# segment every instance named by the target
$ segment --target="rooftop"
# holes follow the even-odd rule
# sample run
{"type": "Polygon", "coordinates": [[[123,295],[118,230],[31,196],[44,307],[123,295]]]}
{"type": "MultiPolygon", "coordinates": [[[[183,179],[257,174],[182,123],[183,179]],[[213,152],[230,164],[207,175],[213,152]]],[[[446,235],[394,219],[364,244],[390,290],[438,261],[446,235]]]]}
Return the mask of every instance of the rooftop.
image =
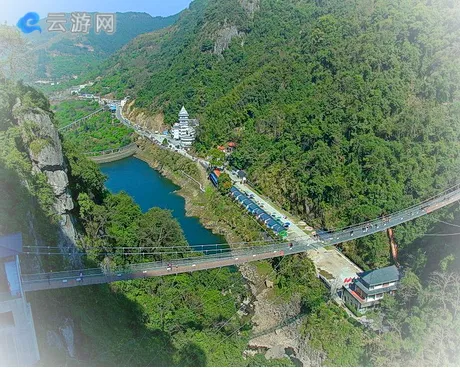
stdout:
{"type": "Polygon", "coordinates": [[[189,114],[188,113],[184,106],[183,105],[179,113],[179,116],[187,116],[187,118],[189,114]]]}
{"type": "Polygon", "coordinates": [[[400,276],[398,268],[394,265],[383,268],[367,271],[357,274],[367,285],[372,286],[394,281],[398,281],[400,276]]]}
{"type": "Polygon", "coordinates": [[[17,233],[1,236],[0,237],[0,258],[4,258],[17,255],[22,253],[22,233],[17,233]]]}
{"type": "Polygon", "coordinates": [[[243,170],[239,170],[238,173],[237,172],[239,178],[243,178],[247,177],[247,175],[243,170]]]}

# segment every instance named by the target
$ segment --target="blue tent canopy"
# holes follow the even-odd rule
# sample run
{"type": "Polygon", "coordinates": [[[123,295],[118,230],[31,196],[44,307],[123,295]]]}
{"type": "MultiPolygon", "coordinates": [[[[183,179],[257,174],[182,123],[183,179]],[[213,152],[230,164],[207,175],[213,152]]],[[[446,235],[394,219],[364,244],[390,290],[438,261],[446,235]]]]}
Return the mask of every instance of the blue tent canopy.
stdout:
{"type": "Polygon", "coordinates": [[[246,200],[248,199],[245,195],[241,194],[237,196],[237,200],[241,203],[246,200]]]}
{"type": "Polygon", "coordinates": [[[264,213],[264,214],[260,216],[260,219],[265,222],[270,220],[271,218],[268,214],[264,213]]]}
{"type": "Polygon", "coordinates": [[[244,206],[247,206],[253,204],[253,202],[249,199],[245,199],[245,200],[241,202],[244,206]]]}
{"type": "Polygon", "coordinates": [[[232,186],[230,190],[231,194],[233,194],[235,196],[242,194],[237,188],[233,187],[232,186]]]}
{"type": "Polygon", "coordinates": [[[253,213],[256,215],[259,215],[265,213],[260,207],[257,207],[254,211],[253,213]]]}
{"type": "Polygon", "coordinates": [[[249,205],[248,209],[251,213],[255,213],[255,212],[258,208],[258,206],[253,203],[250,205],[249,205]]]}
{"type": "Polygon", "coordinates": [[[278,233],[283,232],[281,231],[285,231],[286,230],[282,227],[278,225],[274,227],[273,230],[278,233]]]}
{"type": "Polygon", "coordinates": [[[270,219],[267,223],[266,225],[268,225],[266,226],[272,229],[278,225],[273,219],[270,219]]]}

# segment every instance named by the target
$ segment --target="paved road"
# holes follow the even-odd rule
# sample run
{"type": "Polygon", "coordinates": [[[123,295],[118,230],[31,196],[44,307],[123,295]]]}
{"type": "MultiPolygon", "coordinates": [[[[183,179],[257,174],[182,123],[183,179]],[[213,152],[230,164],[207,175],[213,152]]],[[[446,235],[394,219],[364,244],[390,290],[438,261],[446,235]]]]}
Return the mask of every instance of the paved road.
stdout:
{"type": "Polygon", "coordinates": [[[280,221],[284,223],[288,222],[291,224],[288,230],[288,239],[304,238],[309,236],[302,230],[298,227],[292,218],[283,214],[263,198],[261,197],[246,184],[240,183],[240,179],[230,171],[226,170],[226,171],[230,176],[233,182],[235,187],[244,193],[245,192],[254,196],[253,201],[260,206],[262,204],[261,208],[274,218],[281,217],[280,221]]]}
{"type": "Polygon", "coordinates": [[[115,104],[117,106],[116,115],[117,119],[124,124],[129,127],[135,130],[137,134],[145,138],[158,145],[162,145],[165,138],[168,142],[168,146],[166,148],[170,150],[178,153],[194,161],[196,161],[206,168],[209,167],[209,163],[205,160],[195,157],[189,154],[185,149],[176,147],[181,143],[174,140],[168,135],[161,134],[152,132],[139,126],[123,116],[120,101],[116,101],[115,104]]]}

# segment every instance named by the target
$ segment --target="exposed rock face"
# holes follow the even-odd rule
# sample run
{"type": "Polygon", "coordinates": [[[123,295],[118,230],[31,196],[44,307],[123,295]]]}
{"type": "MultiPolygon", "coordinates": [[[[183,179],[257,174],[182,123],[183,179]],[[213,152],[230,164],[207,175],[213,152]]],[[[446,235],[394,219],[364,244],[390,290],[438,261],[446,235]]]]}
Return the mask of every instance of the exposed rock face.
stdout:
{"type": "Polygon", "coordinates": [[[238,28],[234,25],[226,25],[217,32],[217,36],[214,47],[214,54],[220,55],[228,48],[233,37],[238,36],[243,36],[245,32],[238,32],[238,28]]]}
{"type": "MultiPolygon", "coordinates": [[[[13,113],[18,123],[22,128],[22,134],[23,140],[28,148],[28,154],[32,163],[32,169],[33,173],[44,173],[52,189],[55,196],[55,201],[53,207],[54,212],[60,217],[59,227],[60,231],[59,242],[58,246],[64,253],[74,253],[76,249],[76,233],[70,213],[74,206],[70,193],[67,172],[62,151],[62,147],[58,133],[48,113],[38,108],[30,109],[20,109],[22,103],[18,102],[13,109],[13,113]]],[[[79,264],[79,258],[75,256],[72,260],[74,264],[79,264]]]]}
{"type": "Polygon", "coordinates": [[[245,351],[246,357],[255,353],[265,353],[266,359],[283,358],[289,358],[305,366],[320,366],[325,359],[325,354],[310,347],[308,343],[308,338],[304,338],[299,331],[302,324],[301,313],[301,305],[299,296],[294,296],[291,300],[284,302],[274,301],[270,294],[270,290],[267,286],[265,278],[261,278],[254,265],[248,263],[240,266],[239,269],[243,276],[250,282],[251,290],[256,299],[254,303],[254,313],[252,320],[254,325],[253,330],[254,337],[249,342],[249,349],[245,351]]]}
{"type": "Polygon", "coordinates": [[[48,330],[46,334],[46,340],[48,345],[57,349],[65,353],[68,357],[75,358],[76,356],[75,336],[74,331],[74,323],[72,319],[66,318],[58,328],[57,330],[48,330]]]}
{"type": "Polygon", "coordinates": [[[64,339],[66,348],[68,353],[70,357],[74,358],[75,356],[74,331],[73,333],[74,326],[73,321],[70,319],[66,319],[66,320],[63,326],[59,327],[59,330],[61,334],[64,339]]]}
{"type": "Polygon", "coordinates": [[[164,121],[164,113],[160,112],[153,116],[151,116],[151,112],[143,109],[139,109],[134,107],[134,100],[126,104],[123,110],[123,115],[128,119],[134,122],[142,127],[147,129],[151,131],[162,131],[169,128],[164,121]]]}
{"type": "Polygon", "coordinates": [[[260,9],[260,0],[239,0],[240,4],[243,8],[251,18],[255,15],[253,14],[260,9]]]}
{"type": "Polygon", "coordinates": [[[48,181],[52,187],[54,192],[57,196],[60,196],[66,192],[69,183],[67,175],[63,170],[58,170],[56,171],[45,171],[45,173],[48,179],[48,181]]]}

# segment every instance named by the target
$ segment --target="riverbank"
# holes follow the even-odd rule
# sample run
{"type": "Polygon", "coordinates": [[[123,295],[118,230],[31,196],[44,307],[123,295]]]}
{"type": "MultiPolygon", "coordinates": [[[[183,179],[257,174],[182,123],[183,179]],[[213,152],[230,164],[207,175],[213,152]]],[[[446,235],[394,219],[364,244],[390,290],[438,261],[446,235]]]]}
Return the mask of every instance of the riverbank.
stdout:
{"type": "Polygon", "coordinates": [[[244,214],[237,205],[228,198],[221,196],[211,185],[207,178],[207,174],[204,168],[198,163],[190,160],[177,153],[161,148],[142,138],[138,143],[139,148],[135,157],[147,163],[151,167],[180,187],[176,193],[185,199],[186,216],[197,217],[202,225],[216,234],[224,236],[229,244],[244,241],[262,240],[264,236],[262,229],[258,223],[244,214]]]}
{"type": "MultiPolygon", "coordinates": [[[[150,166],[182,188],[176,192],[186,200],[186,215],[198,217],[204,227],[226,238],[227,242],[249,241],[260,239],[262,229],[251,217],[246,215],[233,201],[220,195],[209,183],[205,169],[196,162],[191,161],[179,154],[156,146],[145,140],[138,142],[139,149],[135,157],[147,162],[150,166]],[[252,230],[244,234],[238,231],[239,225],[243,224],[252,230]],[[194,180],[192,181],[179,171],[186,171],[194,180]],[[200,190],[199,183],[205,189],[204,193],[200,190]]],[[[289,358],[295,365],[314,366],[321,363],[323,356],[309,347],[307,341],[301,337],[300,328],[302,317],[300,309],[300,298],[295,298],[286,303],[276,303],[273,299],[273,285],[267,274],[259,271],[256,262],[239,266],[239,270],[247,282],[254,297],[254,301],[251,305],[254,337],[250,341],[245,353],[247,357],[260,353],[264,354],[267,359],[276,359],[289,358]]]]}

